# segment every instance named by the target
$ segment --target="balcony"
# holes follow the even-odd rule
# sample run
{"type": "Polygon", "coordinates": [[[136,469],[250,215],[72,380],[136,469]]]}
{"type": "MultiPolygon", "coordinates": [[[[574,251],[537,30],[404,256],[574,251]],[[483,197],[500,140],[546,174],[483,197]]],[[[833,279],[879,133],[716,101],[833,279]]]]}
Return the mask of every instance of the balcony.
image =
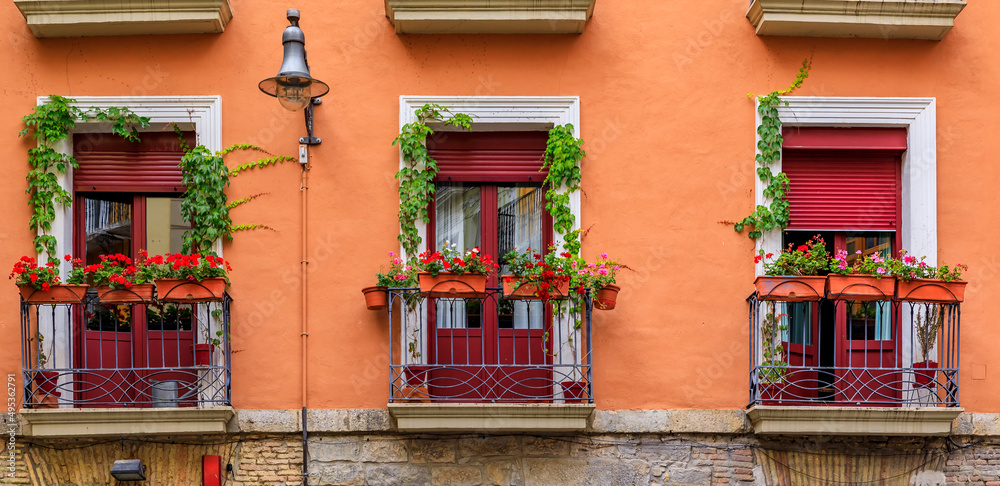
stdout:
{"type": "Polygon", "coordinates": [[[962,410],[959,406],[959,371],[960,303],[935,303],[893,299],[891,288],[884,297],[858,297],[854,300],[805,296],[801,293],[791,301],[754,294],[749,297],[750,380],[749,415],[757,433],[796,434],[818,434],[943,435],[949,433],[951,422],[962,410]]]}
{"type": "Polygon", "coordinates": [[[66,0],[15,0],[15,4],[20,11],[33,34],[38,38],[53,37],[211,33],[221,33],[234,15],[229,0],[96,0],[88,1],[66,0]]]}
{"type": "Polygon", "coordinates": [[[462,298],[439,298],[423,296],[418,289],[390,289],[388,311],[391,323],[389,340],[392,353],[389,377],[390,396],[389,407],[401,430],[580,430],[593,408],[590,296],[585,297],[581,308],[573,309],[568,301],[544,302],[506,298],[499,288],[489,288],[481,296],[462,298]]]}
{"type": "Polygon", "coordinates": [[[941,40],[951,29],[957,16],[968,3],[964,0],[753,0],[746,15],[759,35],[830,37],[856,37],[882,39],[914,39],[941,40]]]}
{"type": "Polygon", "coordinates": [[[155,300],[104,302],[91,290],[81,302],[72,304],[21,304],[21,329],[23,381],[23,415],[29,435],[39,436],[106,435],[120,433],[187,433],[224,432],[226,423],[232,416],[230,393],[231,376],[229,335],[231,299],[226,294],[220,302],[194,303],[162,303],[155,300]]]}
{"type": "Polygon", "coordinates": [[[499,33],[512,34],[552,34],[581,33],[593,14],[596,0],[385,0],[385,15],[393,24],[398,34],[443,34],[454,33],[477,34],[499,33]]]}

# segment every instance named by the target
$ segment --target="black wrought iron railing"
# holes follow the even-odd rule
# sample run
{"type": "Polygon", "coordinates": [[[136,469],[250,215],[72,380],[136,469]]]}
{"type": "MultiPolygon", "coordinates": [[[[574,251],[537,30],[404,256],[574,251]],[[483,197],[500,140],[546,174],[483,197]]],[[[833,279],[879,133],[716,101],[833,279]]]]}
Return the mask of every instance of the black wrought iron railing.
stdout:
{"type": "Polygon", "coordinates": [[[883,300],[848,300],[819,298],[803,300],[784,300],[754,293],[749,297],[750,389],[749,405],[813,406],[932,407],[959,407],[959,369],[960,303],[935,303],[891,300],[891,294],[883,300]]]}
{"type": "MultiPolygon", "coordinates": [[[[227,294],[218,302],[184,303],[180,302],[164,303],[153,300],[105,302],[92,289],[79,303],[39,304],[21,301],[21,330],[24,406],[28,408],[189,407],[229,405],[231,380],[229,331],[231,298],[227,294]]],[[[126,291],[123,300],[140,298],[136,293],[126,291]]]]}
{"type": "Polygon", "coordinates": [[[506,299],[500,288],[489,288],[482,294],[460,298],[430,297],[414,289],[389,289],[390,343],[392,354],[389,379],[391,403],[593,403],[592,377],[591,300],[589,293],[580,297],[576,305],[570,300],[547,301],[506,299]]]}

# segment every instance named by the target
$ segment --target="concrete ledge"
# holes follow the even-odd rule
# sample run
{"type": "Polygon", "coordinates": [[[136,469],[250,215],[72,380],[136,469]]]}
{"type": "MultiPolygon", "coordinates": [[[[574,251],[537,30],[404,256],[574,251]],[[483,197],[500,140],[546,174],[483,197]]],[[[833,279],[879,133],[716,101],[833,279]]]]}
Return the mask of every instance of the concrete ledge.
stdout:
{"type": "Polygon", "coordinates": [[[753,425],[753,430],[755,434],[794,435],[872,435],[889,436],[900,435],[945,436],[950,435],[953,421],[963,412],[963,408],[884,408],[862,407],[794,407],[754,406],[747,411],[747,415],[753,425]]]}
{"type": "Polygon", "coordinates": [[[592,16],[596,0],[385,0],[385,14],[393,24],[397,33],[518,33],[581,33],[588,19],[592,16]]]}
{"type": "Polygon", "coordinates": [[[208,407],[196,408],[102,409],[21,409],[22,431],[26,437],[124,436],[139,435],[216,434],[227,433],[227,424],[234,414],[232,407],[208,407]]]}
{"type": "Polygon", "coordinates": [[[25,19],[31,31],[37,38],[50,37],[168,34],[191,33],[221,33],[234,15],[228,0],[13,0],[25,19]]]}
{"type": "Polygon", "coordinates": [[[389,412],[397,421],[397,430],[404,432],[471,432],[475,431],[498,432],[522,432],[526,431],[545,432],[581,431],[586,429],[588,419],[595,407],[591,404],[415,404],[388,404],[389,412]]]}
{"type": "Polygon", "coordinates": [[[746,16],[754,26],[758,35],[837,37],[858,37],[888,39],[896,38],[941,40],[954,25],[954,20],[966,4],[966,0],[753,0],[746,16]]]}

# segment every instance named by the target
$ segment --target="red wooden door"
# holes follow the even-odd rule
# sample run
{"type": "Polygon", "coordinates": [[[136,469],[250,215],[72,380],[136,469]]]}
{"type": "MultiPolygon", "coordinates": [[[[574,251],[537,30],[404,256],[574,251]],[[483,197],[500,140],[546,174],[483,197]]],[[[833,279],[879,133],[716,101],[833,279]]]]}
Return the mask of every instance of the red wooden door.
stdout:
{"type": "MultiPolygon", "coordinates": [[[[432,220],[429,226],[428,249],[440,248],[446,241],[466,250],[477,247],[496,261],[515,247],[544,250],[551,239],[551,220],[544,210],[544,194],[540,185],[546,174],[540,168],[547,137],[546,132],[494,132],[490,133],[445,133],[428,140],[429,155],[438,162],[438,193],[431,211],[432,220]]],[[[551,313],[543,304],[519,302],[489,297],[481,301],[468,302],[440,299],[432,305],[430,363],[445,366],[431,373],[430,390],[432,395],[460,401],[533,401],[552,394],[552,371],[543,365],[551,364],[551,313]]],[[[487,287],[498,287],[499,279],[491,275],[487,287]]]]}
{"type": "MultiPolygon", "coordinates": [[[[80,166],[74,173],[74,255],[83,256],[86,264],[99,263],[99,255],[121,253],[135,259],[142,248],[156,254],[180,250],[180,236],[189,225],[180,218],[178,198],[184,190],[178,162],[183,154],[177,136],[171,133],[146,133],[141,143],[126,142],[115,137],[83,134],[74,136],[74,153],[80,166]]],[[[77,340],[74,344],[75,367],[83,369],[77,379],[82,385],[76,398],[86,406],[105,407],[123,403],[151,406],[164,399],[193,397],[197,378],[192,373],[177,371],[177,367],[193,366],[195,311],[192,306],[108,304],[97,304],[88,307],[75,324],[77,340]]],[[[195,143],[193,133],[185,133],[188,145],[195,143]]],[[[192,404],[171,399],[171,404],[192,404]]]]}
{"type": "Polygon", "coordinates": [[[781,399],[786,400],[814,400],[818,398],[818,391],[823,387],[818,378],[819,302],[791,302],[784,304],[786,308],[785,313],[788,328],[783,334],[784,358],[789,368],[786,377],[786,384],[782,390],[781,399]]]}

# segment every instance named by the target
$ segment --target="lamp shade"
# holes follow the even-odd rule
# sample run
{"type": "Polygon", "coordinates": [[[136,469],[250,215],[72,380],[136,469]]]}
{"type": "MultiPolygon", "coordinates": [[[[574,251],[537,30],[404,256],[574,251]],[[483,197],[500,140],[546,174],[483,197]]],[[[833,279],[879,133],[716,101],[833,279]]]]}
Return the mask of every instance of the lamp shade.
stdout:
{"type": "Polygon", "coordinates": [[[329,86],[325,83],[311,77],[304,46],[304,33],[298,25],[299,11],[295,9],[288,9],[287,17],[291,25],[285,29],[282,36],[283,48],[283,60],[277,76],[266,79],[259,83],[259,89],[264,93],[278,98],[283,107],[292,111],[300,110],[309,105],[311,99],[321,97],[329,92],[329,86]]]}

